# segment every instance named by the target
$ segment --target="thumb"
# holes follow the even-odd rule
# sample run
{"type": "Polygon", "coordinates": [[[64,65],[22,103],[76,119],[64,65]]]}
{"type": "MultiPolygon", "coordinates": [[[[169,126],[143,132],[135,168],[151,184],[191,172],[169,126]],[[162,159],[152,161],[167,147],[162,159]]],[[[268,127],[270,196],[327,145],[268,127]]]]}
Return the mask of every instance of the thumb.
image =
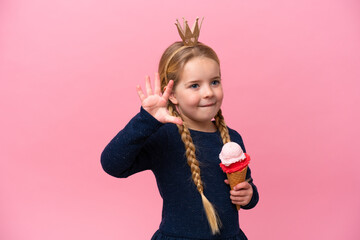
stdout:
{"type": "Polygon", "coordinates": [[[228,179],[225,179],[224,182],[229,185],[229,183],[228,179]]]}
{"type": "Polygon", "coordinates": [[[166,122],[174,123],[175,124],[182,125],[183,123],[182,119],[178,117],[170,116],[166,116],[165,121],[166,119],[166,122]]]}

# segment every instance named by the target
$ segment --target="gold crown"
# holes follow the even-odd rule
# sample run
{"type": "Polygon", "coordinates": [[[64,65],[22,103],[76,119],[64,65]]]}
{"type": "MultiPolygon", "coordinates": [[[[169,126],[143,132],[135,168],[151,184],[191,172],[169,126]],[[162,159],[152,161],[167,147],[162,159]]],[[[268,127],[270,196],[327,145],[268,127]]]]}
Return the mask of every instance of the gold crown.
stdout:
{"type": "Polygon", "coordinates": [[[202,22],[204,18],[203,17],[200,24],[200,28],[198,22],[199,18],[196,18],[196,19],[193,25],[192,29],[191,31],[187,21],[183,17],[183,25],[184,27],[182,28],[178,20],[178,19],[175,20],[178,22],[174,24],[176,25],[180,36],[185,46],[194,46],[197,44],[199,36],[202,23],[202,22]]]}

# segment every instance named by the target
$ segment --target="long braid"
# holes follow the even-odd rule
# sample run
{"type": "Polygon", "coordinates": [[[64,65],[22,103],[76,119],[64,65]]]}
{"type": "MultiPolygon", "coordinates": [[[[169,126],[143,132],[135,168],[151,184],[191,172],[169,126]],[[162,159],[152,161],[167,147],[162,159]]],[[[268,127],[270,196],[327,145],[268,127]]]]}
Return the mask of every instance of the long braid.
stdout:
{"type": "MultiPolygon", "coordinates": [[[[190,167],[193,181],[195,185],[201,196],[204,208],[211,230],[213,234],[219,233],[220,231],[221,222],[217,214],[215,209],[205,196],[203,190],[203,185],[200,174],[199,162],[196,158],[195,151],[195,146],[193,142],[191,137],[190,132],[185,123],[182,125],[177,125],[180,135],[185,147],[186,152],[187,162],[190,167]]],[[[175,110],[173,105],[169,102],[168,109],[170,114],[176,117],[181,117],[179,113],[175,110]]]]}
{"type": "Polygon", "coordinates": [[[216,116],[215,117],[215,122],[216,126],[219,131],[224,144],[230,142],[230,137],[227,126],[226,126],[222,112],[220,108],[216,116]]]}
{"type": "Polygon", "coordinates": [[[203,188],[201,179],[200,174],[199,162],[196,158],[195,153],[195,146],[192,140],[189,130],[185,124],[181,126],[180,125],[179,131],[181,135],[181,138],[185,145],[186,152],[187,162],[190,167],[192,175],[192,178],[197,188],[197,189],[200,193],[203,192],[203,188]]]}

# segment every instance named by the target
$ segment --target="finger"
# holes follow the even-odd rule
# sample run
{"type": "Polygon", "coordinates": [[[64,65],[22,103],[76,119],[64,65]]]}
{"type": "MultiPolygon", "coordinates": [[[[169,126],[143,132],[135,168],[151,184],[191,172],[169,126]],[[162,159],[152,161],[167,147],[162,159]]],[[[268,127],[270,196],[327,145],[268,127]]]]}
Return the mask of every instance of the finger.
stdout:
{"type": "Polygon", "coordinates": [[[233,200],[232,203],[236,205],[244,206],[248,204],[247,200],[233,200]]]}
{"type": "Polygon", "coordinates": [[[160,84],[160,80],[159,73],[155,73],[155,82],[154,93],[158,95],[160,95],[161,91],[160,84]]]}
{"type": "Polygon", "coordinates": [[[247,182],[242,182],[234,186],[234,190],[247,189],[251,187],[251,185],[247,182]]]}
{"type": "Polygon", "coordinates": [[[231,201],[235,202],[235,203],[240,205],[244,203],[248,203],[250,199],[249,197],[238,197],[230,196],[231,201]]]}
{"type": "Polygon", "coordinates": [[[241,198],[236,198],[232,197],[231,200],[232,203],[238,205],[242,205],[245,201],[245,199],[241,198]]]}
{"type": "Polygon", "coordinates": [[[225,179],[224,182],[229,185],[229,183],[228,179],[225,179]]]}
{"type": "Polygon", "coordinates": [[[250,193],[248,191],[240,190],[239,191],[231,190],[230,193],[231,196],[236,197],[245,197],[249,195],[250,193]]]}
{"type": "Polygon", "coordinates": [[[231,194],[230,198],[231,200],[237,203],[244,201],[244,197],[232,196],[231,194]]]}
{"type": "Polygon", "coordinates": [[[146,97],[143,92],[140,86],[141,85],[137,85],[136,87],[137,93],[141,101],[142,102],[146,97]]]}
{"type": "Polygon", "coordinates": [[[179,124],[177,125],[182,125],[183,123],[181,119],[181,118],[176,117],[172,116],[166,116],[165,121],[170,123],[179,124]]]}
{"type": "Polygon", "coordinates": [[[148,96],[152,95],[152,91],[151,87],[150,78],[149,76],[146,76],[146,82],[145,80],[146,86],[146,91],[148,96]]]}
{"type": "Polygon", "coordinates": [[[168,100],[169,97],[172,91],[173,86],[174,82],[173,80],[170,80],[168,84],[165,89],[165,90],[163,94],[163,98],[166,100],[168,100]]]}

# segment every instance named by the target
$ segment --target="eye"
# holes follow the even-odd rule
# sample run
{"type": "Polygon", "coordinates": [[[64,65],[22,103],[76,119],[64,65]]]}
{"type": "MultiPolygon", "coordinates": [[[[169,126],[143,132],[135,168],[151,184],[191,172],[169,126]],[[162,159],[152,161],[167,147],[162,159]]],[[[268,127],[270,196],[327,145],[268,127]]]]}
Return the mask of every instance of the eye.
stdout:
{"type": "Polygon", "coordinates": [[[190,88],[198,88],[199,86],[199,84],[194,84],[190,85],[190,88]]]}
{"type": "Polygon", "coordinates": [[[219,85],[220,84],[220,80],[214,80],[210,83],[213,85],[219,85]]]}

